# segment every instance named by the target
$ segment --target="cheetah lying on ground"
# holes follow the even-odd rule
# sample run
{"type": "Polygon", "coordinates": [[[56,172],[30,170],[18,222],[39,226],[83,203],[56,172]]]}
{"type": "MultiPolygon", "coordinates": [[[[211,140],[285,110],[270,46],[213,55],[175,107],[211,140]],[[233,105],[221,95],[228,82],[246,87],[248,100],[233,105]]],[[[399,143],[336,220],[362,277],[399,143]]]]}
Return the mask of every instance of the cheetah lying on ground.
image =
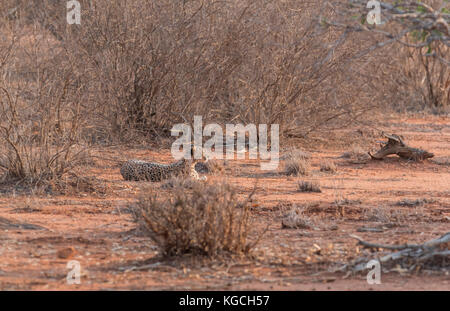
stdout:
{"type": "Polygon", "coordinates": [[[195,169],[196,162],[191,163],[185,159],[182,159],[178,161],[170,164],[163,164],[138,160],[129,160],[123,164],[120,171],[123,178],[129,181],[142,181],[142,180],[154,182],[158,182],[173,176],[186,173],[189,167],[189,175],[196,180],[207,180],[206,176],[199,177],[199,175],[195,169]]]}

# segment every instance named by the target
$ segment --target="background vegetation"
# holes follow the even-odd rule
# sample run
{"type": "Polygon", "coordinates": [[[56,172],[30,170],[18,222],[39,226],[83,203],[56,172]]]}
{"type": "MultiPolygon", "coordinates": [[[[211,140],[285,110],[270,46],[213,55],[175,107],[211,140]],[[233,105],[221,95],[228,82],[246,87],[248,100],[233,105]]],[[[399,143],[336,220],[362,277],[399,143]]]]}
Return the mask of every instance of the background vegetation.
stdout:
{"type": "MultiPolygon", "coordinates": [[[[328,1],[255,1],[251,0],[213,1],[130,0],[126,1],[96,0],[81,0],[82,14],[81,25],[67,25],[65,1],[47,0],[4,0],[0,5],[0,168],[7,176],[32,182],[60,178],[86,156],[85,151],[91,144],[158,142],[167,137],[173,124],[193,120],[193,115],[202,115],[205,122],[228,123],[279,123],[283,137],[304,137],[319,129],[331,129],[348,125],[376,109],[407,109],[439,112],[448,108],[450,93],[450,78],[447,64],[437,57],[429,57],[429,45],[417,47],[397,43],[377,45],[386,33],[347,26],[359,16],[364,16],[368,10],[355,12],[349,10],[348,1],[335,1],[332,6],[328,1]]],[[[430,43],[441,56],[448,55],[448,45],[443,40],[430,43]]],[[[383,26],[383,31],[394,31],[402,26],[394,23],[383,26]]],[[[424,1],[437,10],[442,7],[443,1],[424,1]]],[[[419,29],[406,35],[405,40],[416,41],[419,29]]]]}

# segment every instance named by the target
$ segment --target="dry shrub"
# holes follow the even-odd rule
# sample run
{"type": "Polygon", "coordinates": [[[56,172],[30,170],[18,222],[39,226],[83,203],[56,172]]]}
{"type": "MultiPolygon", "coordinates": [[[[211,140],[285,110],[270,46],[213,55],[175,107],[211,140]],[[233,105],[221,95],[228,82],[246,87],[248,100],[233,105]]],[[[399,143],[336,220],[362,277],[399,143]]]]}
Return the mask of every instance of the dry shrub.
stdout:
{"type": "Polygon", "coordinates": [[[241,202],[237,199],[235,191],[227,184],[206,185],[198,182],[190,185],[189,189],[185,187],[185,182],[181,180],[174,180],[170,198],[166,199],[160,198],[152,191],[141,196],[135,211],[137,221],[145,226],[146,231],[152,240],[161,248],[163,255],[168,256],[190,254],[213,257],[223,253],[236,254],[248,254],[250,250],[256,243],[248,243],[248,237],[251,226],[248,202],[241,202]]]}
{"type": "Polygon", "coordinates": [[[298,191],[301,192],[314,192],[319,193],[321,192],[320,185],[317,181],[299,181],[298,184],[298,191]]]}
{"type": "MultiPolygon", "coordinates": [[[[61,94],[55,94],[46,101],[39,102],[38,98],[27,101],[21,101],[17,99],[19,89],[14,92],[15,101],[9,91],[3,88],[4,97],[0,98],[0,113],[3,117],[0,121],[0,166],[4,171],[3,180],[18,180],[30,185],[38,185],[57,180],[61,178],[75,167],[87,161],[89,155],[84,147],[78,143],[78,129],[81,123],[79,112],[76,106],[66,107],[60,102],[55,102],[61,94]]],[[[51,96],[50,92],[54,91],[51,87],[58,87],[53,84],[49,86],[44,86],[36,92],[49,92],[47,95],[51,96]]]]}
{"type": "MultiPolygon", "coordinates": [[[[390,95],[393,99],[394,108],[401,111],[404,110],[414,111],[427,110],[435,113],[448,112],[450,107],[450,70],[448,70],[448,65],[436,58],[425,55],[439,51],[444,55],[449,55],[450,49],[448,46],[437,44],[436,42],[420,49],[404,46],[394,49],[395,53],[383,60],[385,63],[389,63],[389,67],[397,69],[392,71],[391,83],[387,85],[390,95]]],[[[405,38],[409,44],[419,44],[418,38],[422,36],[423,31],[415,31],[405,38]]]]}
{"type": "Polygon", "coordinates": [[[289,159],[284,162],[285,170],[285,174],[289,176],[297,176],[301,175],[304,176],[309,174],[310,170],[310,165],[309,160],[303,159],[289,159]]]}
{"type": "Polygon", "coordinates": [[[284,160],[294,159],[292,158],[299,159],[303,159],[308,160],[311,158],[311,154],[308,152],[304,151],[300,149],[293,148],[289,148],[285,153],[285,154],[280,158],[284,160]]]}
{"type": "Polygon", "coordinates": [[[320,163],[320,171],[323,172],[331,173],[333,174],[337,172],[337,168],[335,163],[334,162],[329,160],[325,160],[320,163]]]}
{"type": "Polygon", "coordinates": [[[308,175],[310,171],[310,154],[298,149],[295,149],[288,152],[284,157],[284,171],[286,175],[291,176],[308,175]]]}
{"type": "Polygon", "coordinates": [[[290,210],[286,212],[282,219],[282,228],[295,229],[310,229],[314,227],[314,223],[310,217],[304,214],[304,208],[296,207],[298,206],[293,206],[290,210]]]}
{"type": "MultiPolygon", "coordinates": [[[[411,89],[410,80],[417,81],[425,99],[433,104],[448,101],[448,72],[430,60],[415,55],[399,61],[395,49],[386,57],[383,50],[366,57],[359,57],[359,53],[377,40],[364,34],[351,34],[347,31],[325,27],[320,21],[336,14],[327,1],[252,1],[212,2],[197,0],[175,3],[170,0],[131,0],[127,1],[81,0],[82,25],[66,25],[66,7],[59,0],[5,0],[0,3],[0,56],[2,85],[22,91],[9,93],[20,101],[27,97],[56,107],[58,101],[64,106],[70,102],[74,112],[79,110],[87,121],[79,134],[95,143],[116,139],[133,143],[164,138],[175,123],[190,123],[195,115],[202,115],[206,122],[227,123],[280,124],[281,135],[289,137],[303,137],[320,128],[350,125],[365,112],[384,103],[396,103],[401,96],[404,103],[413,96],[404,96],[411,89]],[[16,44],[23,35],[36,45],[27,51],[16,44]],[[367,75],[367,68],[384,75],[367,75]],[[50,50],[41,50],[46,44],[50,50]],[[33,62],[25,61],[30,55],[33,62]],[[427,90],[430,81],[434,86],[427,90]],[[399,84],[403,92],[397,92],[399,84]],[[44,93],[40,84],[45,84],[44,93]],[[405,68],[407,75],[399,67],[405,68]]],[[[64,118],[69,113],[61,111],[64,118]]]]}
{"type": "Polygon", "coordinates": [[[349,120],[374,104],[376,100],[367,85],[365,67],[349,66],[353,56],[358,53],[357,45],[366,38],[343,40],[344,31],[321,27],[317,17],[334,15],[323,0],[309,2],[292,0],[286,1],[253,1],[211,2],[200,0],[185,1],[178,3],[168,0],[131,0],[127,1],[81,0],[82,25],[66,25],[65,6],[56,0],[8,1],[0,3],[2,13],[17,8],[18,14],[3,24],[18,27],[34,26],[53,37],[54,45],[62,47],[73,65],[86,100],[84,109],[90,120],[86,135],[93,136],[93,141],[117,138],[127,141],[135,141],[136,137],[154,138],[169,135],[169,130],[175,123],[192,121],[194,115],[202,115],[204,119],[218,123],[280,124],[281,135],[302,136],[329,123],[349,120]],[[361,73],[355,80],[350,74],[356,71],[361,73]],[[360,92],[366,92],[368,96],[361,96],[360,92]]]}
{"type": "MultiPolygon", "coordinates": [[[[361,20],[355,10],[358,5],[361,9],[361,19],[367,15],[366,1],[351,1],[344,0],[331,2],[337,15],[332,16],[330,24],[345,26],[348,31],[352,29],[365,37],[364,42],[359,42],[358,50],[362,54],[351,63],[352,67],[359,63],[360,68],[370,68],[371,78],[367,83],[372,90],[372,99],[377,98],[381,106],[402,111],[406,110],[417,111],[423,110],[438,113],[448,113],[450,101],[450,75],[448,59],[450,48],[448,44],[448,29],[436,27],[429,28],[429,24],[440,23],[431,21],[427,15],[417,11],[412,14],[404,14],[407,18],[401,18],[389,10],[383,10],[383,17],[386,21],[382,32],[374,28],[367,28],[361,25],[361,20]],[[389,40],[394,37],[398,40],[389,40]]],[[[423,0],[422,3],[433,10],[434,18],[444,19],[441,15],[444,11],[448,12],[448,0],[423,0]]],[[[408,3],[419,5],[418,1],[397,1],[393,10],[407,10],[408,3]]],[[[352,78],[362,74],[361,70],[356,70],[352,78]]],[[[365,91],[362,95],[367,96],[365,91]]]]}
{"type": "MultiPolygon", "coordinates": [[[[87,86],[83,82],[83,74],[75,64],[74,57],[60,42],[38,23],[32,25],[0,17],[0,94],[0,165],[4,181],[20,181],[28,185],[45,185],[60,180],[87,158],[86,148],[80,140],[80,129],[85,126],[85,116],[88,112],[83,104],[87,99],[87,86]]],[[[28,4],[30,8],[42,2],[36,1],[28,4]]],[[[17,5],[26,5],[24,1],[17,5]]]]}

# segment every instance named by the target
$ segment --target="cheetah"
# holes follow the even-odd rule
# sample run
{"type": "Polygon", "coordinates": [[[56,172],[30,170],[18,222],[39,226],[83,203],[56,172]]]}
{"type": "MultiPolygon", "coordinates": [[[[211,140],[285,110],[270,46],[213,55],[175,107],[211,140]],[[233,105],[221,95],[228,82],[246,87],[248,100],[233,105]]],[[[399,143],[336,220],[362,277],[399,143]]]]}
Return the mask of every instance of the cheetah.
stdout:
{"type": "Polygon", "coordinates": [[[172,176],[184,173],[189,169],[189,174],[192,179],[205,181],[207,180],[206,176],[200,177],[195,168],[197,161],[189,161],[185,159],[182,159],[178,161],[170,164],[165,164],[135,160],[129,160],[122,165],[120,172],[125,181],[144,181],[159,182],[172,176]]]}

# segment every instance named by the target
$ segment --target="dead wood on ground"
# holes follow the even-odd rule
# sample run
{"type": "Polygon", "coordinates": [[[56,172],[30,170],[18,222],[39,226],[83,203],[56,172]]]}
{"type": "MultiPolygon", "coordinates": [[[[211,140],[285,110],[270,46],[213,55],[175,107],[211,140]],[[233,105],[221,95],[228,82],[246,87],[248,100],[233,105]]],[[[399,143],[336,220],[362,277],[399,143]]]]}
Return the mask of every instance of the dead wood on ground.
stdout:
{"type": "Polygon", "coordinates": [[[428,158],[434,157],[434,154],[421,149],[415,148],[409,146],[404,142],[403,137],[395,134],[391,134],[391,135],[383,133],[383,135],[389,140],[386,142],[381,142],[381,149],[373,155],[369,152],[370,157],[375,160],[381,160],[388,155],[395,154],[405,159],[417,161],[422,161],[428,158]]]}
{"type": "Polygon", "coordinates": [[[367,263],[373,259],[377,259],[380,263],[382,268],[385,272],[399,270],[405,272],[409,272],[421,270],[450,270],[450,232],[447,233],[436,239],[431,240],[421,244],[389,245],[367,242],[355,235],[351,235],[351,237],[357,239],[359,244],[366,248],[380,251],[383,249],[395,251],[381,256],[377,253],[372,254],[370,258],[366,257],[361,257],[350,263],[340,268],[339,270],[349,270],[355,272],[363,271],[367,269],[367,263]]]}

